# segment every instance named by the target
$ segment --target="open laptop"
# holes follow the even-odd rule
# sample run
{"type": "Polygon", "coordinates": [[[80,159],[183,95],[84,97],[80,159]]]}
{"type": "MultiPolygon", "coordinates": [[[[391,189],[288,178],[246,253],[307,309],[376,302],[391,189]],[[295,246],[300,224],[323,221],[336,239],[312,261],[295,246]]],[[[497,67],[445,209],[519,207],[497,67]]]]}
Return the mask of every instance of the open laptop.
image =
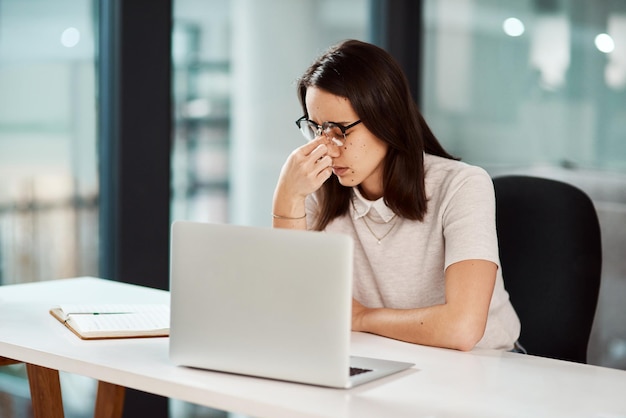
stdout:
{"type": "Polygon", "coordinates": [[[339,234],[181,221],[172,224],[170,289],[171,293],[170,360],[178,365],[339,388],[348,388],[412,367],[410,363],[350,356],[351,302],[353,243],[350,237],[339,234]]]}

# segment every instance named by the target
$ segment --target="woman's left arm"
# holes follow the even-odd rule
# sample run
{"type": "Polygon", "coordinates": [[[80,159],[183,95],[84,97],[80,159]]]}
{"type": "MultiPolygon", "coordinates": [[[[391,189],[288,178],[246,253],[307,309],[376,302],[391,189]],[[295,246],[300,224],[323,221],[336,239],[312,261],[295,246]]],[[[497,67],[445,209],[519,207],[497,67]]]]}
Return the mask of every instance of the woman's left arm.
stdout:
{"type": "Polygon", "coordinates": [[[490,261],[476,259],[460,261],[450,265],[445,272],[445,300],[443,304],[420,308],[410,309],[366,308],[357,301],[353,299],[352,322],[352,330],[372,333],[412,343],[469,351],[477,344],[484,334],[491,299],[496,279],[497,265],[490,261]]]}

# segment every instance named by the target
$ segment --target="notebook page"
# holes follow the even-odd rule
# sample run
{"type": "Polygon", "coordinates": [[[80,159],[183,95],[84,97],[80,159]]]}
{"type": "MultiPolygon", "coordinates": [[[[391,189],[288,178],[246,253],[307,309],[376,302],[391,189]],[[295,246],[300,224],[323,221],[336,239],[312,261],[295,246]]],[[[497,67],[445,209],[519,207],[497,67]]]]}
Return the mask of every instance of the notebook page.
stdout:
{"type": "Polygon", "coordinates": [[[169,315],[165,316],[163,315],[139,313],[141,314],[120,314],[98,315],[81,315],[71,316],[72,325],[83,332],[102,331],[136,331],[165,329],[169,328],[169,315]]]}

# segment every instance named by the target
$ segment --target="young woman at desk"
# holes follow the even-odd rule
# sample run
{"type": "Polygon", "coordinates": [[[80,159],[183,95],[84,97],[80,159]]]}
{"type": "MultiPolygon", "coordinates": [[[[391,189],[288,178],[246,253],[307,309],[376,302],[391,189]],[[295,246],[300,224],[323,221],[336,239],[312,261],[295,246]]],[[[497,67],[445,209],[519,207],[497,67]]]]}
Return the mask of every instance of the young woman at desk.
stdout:
{"type": "Polygon", "coordinates": [[[371,44],[350,40],[333,47],[314,62],[298,81],[298,93],[304,115],[296,123],[309,142],[293,151],[284,164],[274,193],[273,224],[277,228],[310,229],[347,234],[354,238],[355,248],[352,329],[419,344],[471,351],[474,346],[507,350],[513,348],[521,330],[519,320],[510,302],[500,273],[495,220],[495,202],[492,182],[485,170],[456,160],[443,149],[425,122],[411,96],[407,81],[400,67],[387,52],[371,44]]]}

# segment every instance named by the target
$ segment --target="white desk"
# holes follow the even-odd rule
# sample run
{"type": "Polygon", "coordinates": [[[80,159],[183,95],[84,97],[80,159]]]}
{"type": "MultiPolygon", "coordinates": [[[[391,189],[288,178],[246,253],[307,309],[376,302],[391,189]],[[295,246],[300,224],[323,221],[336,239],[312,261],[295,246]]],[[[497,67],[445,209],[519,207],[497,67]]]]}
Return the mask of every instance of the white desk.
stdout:
{"type": "MultiPolygon", "coordinates": [[[[168,362],[168,338],[82,341],[47,313],[51,306],[62,302],[169,303],[169,292],[92,278],[80,278],[0,287],[0,356],[47,368],[88,376],[100,381],[112,383],[104,388],[127,387],[203,405],[253,416],[280,417],[516,417],[586,417],[607,418],[626,417],[626,371],[579,364],[511,353],[478,350],[468,353],[408,344],[367,334],[353,333],[352,350],[355,355],[380,357],[416,363],[414,368],[388,378],[349,390],[332,389],[177,367],[168,362]]],[[[116,416],[111,412],[99,416],[116,416]]]]}

